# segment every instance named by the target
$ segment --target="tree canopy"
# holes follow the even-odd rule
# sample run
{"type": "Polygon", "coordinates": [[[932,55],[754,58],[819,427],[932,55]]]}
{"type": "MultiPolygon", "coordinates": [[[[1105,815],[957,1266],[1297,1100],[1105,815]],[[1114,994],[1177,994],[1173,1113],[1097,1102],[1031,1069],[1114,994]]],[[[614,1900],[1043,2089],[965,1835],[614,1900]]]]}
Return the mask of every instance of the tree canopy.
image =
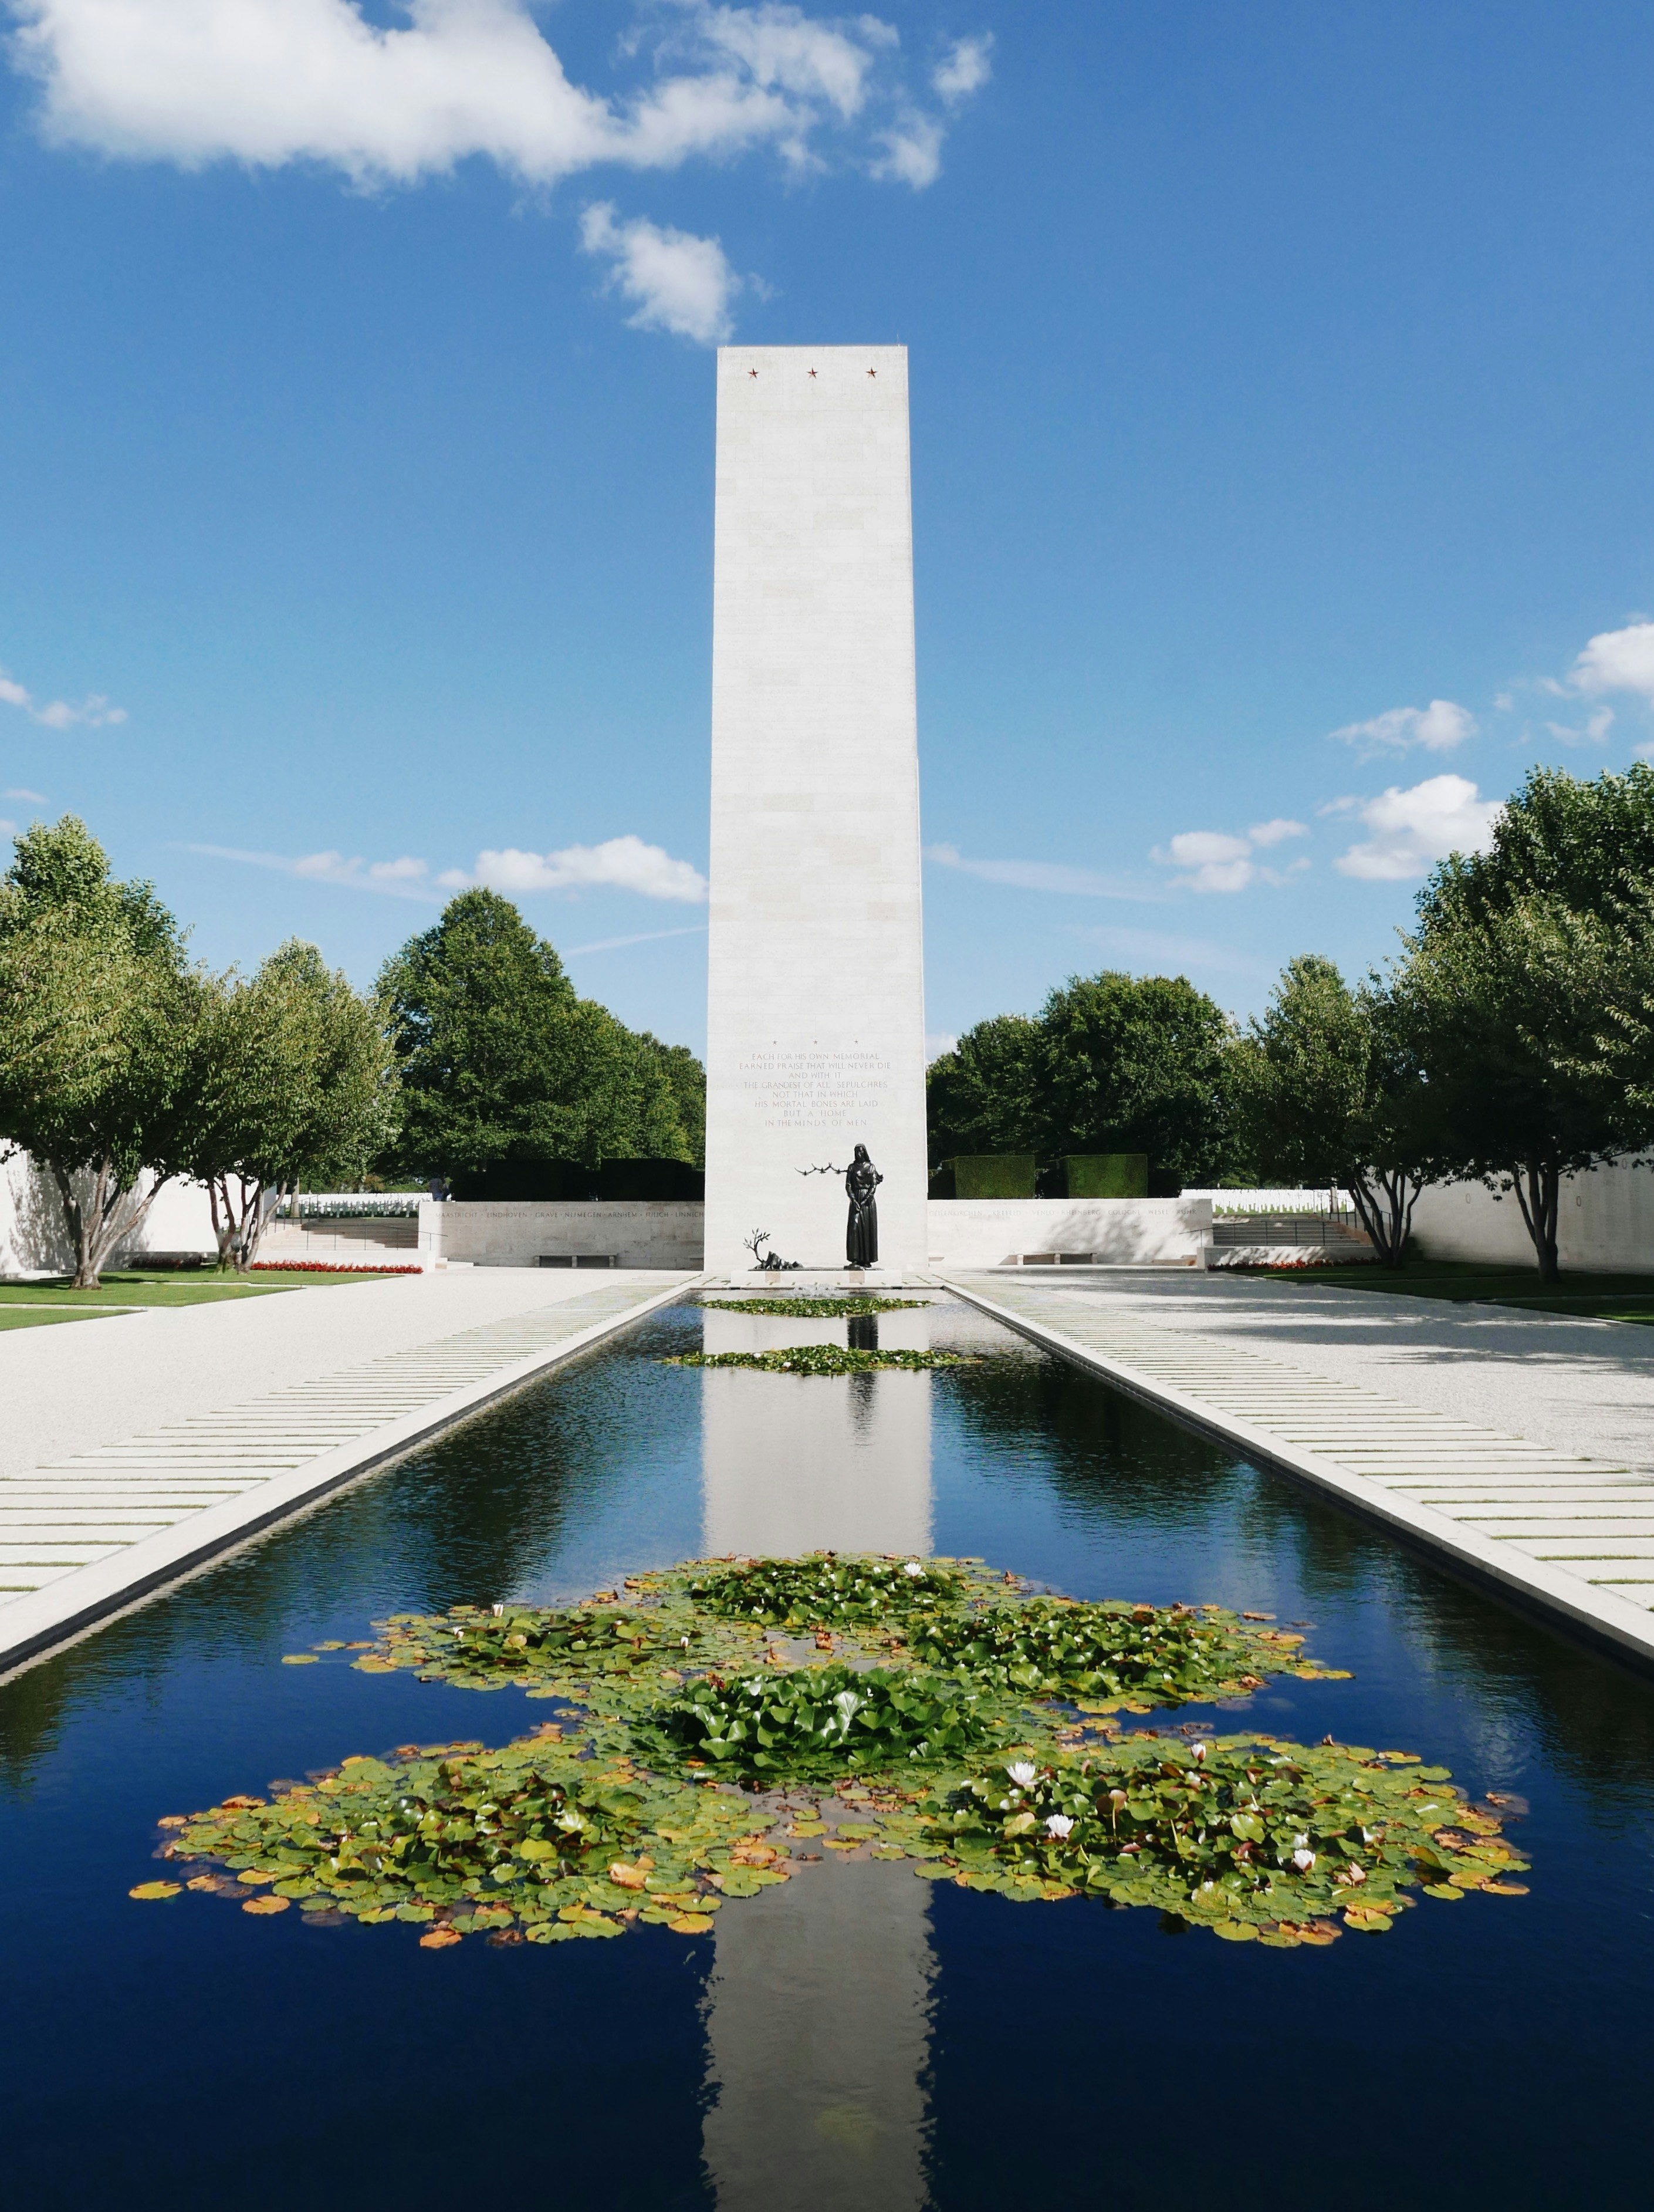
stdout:
{"type": "Polygon", "coordinates": [[[599,1005],[578,996],[551,945],[536,934],[509,899],[479,888],[457,895],[432,928],[412,939],[386,964],[380,980],[403,1089],[403,1127],[395,1154],[399,1164],[422,1174],[447,1174],[524,1161],[569,1159],[591,1166],[613,1158],[694,1158],[695,1147],[680,1096],[694,1105],[694,1074],[653,1038],[636,1036],[599,1005]]]}
{"type": "Polygon", "coordinates": [[[188,1073],[191,1108],[183,1158],[187,1171],[208,1188],[221,1262],[244,1270],[252,1264],[271,1205],[301,1182],[354,1183],[392,1142],[398,1106],[394,1066],[381,1006],[357,994],[342,974],[328,970],[317,947],[294,939],[268,957],[251,979],[216,978],[206,990],[188,1073]]]}
{"type": "Polygon", "coordinates": [[[1006,1014],[978,1024],[930,1067],[928,1089],[932,1158],[968,1152],[1025,1152],[1050,1159],[1069,1153],[1142,1152],[1149,1156],[1152,1189],[1221,1178],[1234,1167],[1236,1127],[1229,1060],[1233,1030],[1225,1012],[1184,978],[1147,977],[1108,971],[1089,978],[1074,977],[1051,994],[1037,1019],[1006,1014]]]}
{"type": "Polygon", "coordinates": [[[30,1154],[57,1188],[80,1287],[94,1286],[113,1245],[138,1224],[160,1186],[179,1170],[189,1096],[185,1072],[201,1008],[204,979],[189,966],[181,933],[148,883],[114,880],[105,850],[76,817],[66,816],[52,825],[37,824],[16,838],[13,860],[0,884],[0,1136],[30,1154]]]}

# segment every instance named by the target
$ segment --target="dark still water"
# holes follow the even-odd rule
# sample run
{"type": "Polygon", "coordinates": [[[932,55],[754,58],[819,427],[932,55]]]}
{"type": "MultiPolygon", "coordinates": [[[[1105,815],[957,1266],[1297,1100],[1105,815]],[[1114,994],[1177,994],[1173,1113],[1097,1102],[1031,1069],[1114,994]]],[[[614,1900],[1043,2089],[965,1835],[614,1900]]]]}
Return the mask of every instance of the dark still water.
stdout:
{"type": "MultiPolygon", "coordinates": [[[[703,1313],[681,1308],[0,1690],[5,2025],[0,2135],[6,2201],[22,2208],[227,2204],[286,2211],[568,2203],[750,2212],[1001,2212],[1124,2203],[1645,2207],[1654,2196],[1645,2113],[1654,2062],[1654,1687],[1457,1584],[1312,1496],[1194,1439],[951,1304],[881,1320],[884,1343],[967,1342],[989,1356],[967,1370],[822,1380],[665,1368],[658,1357],[700,1340],[703,1313]],[[905,1864],[822,1864],[722,1913],[711,1936],[648,1929],[615,1942],[421,1952],[411,1927],[314,1929],[194,1896],[142,1905],[125,1893],[156,1875],[154,1820],[409,1740],[518,1735],[548,1708],[350,1670],[348,1653],[284,1668],[282,1655],[360,1636],[386,1611],[585,1594],[634,1570],[705,1553],[827,1545],[981,1554],[1080,1596],[1217,1601],[1314,1624],[1311,1650],[1355,1679],[1269,1688],[1251,1711],[1270,1733],[1418,1751],[1465,1785],[1530,1801],[1511,1838],[1533,1866],[1528,1898],[1421,1903],[1392,1934],[1285,1952],[1162,1931],[1155,1914],[1082,1902],[1025,1905],[917,1880],[905,1864]]],[[[842,1327],[705,1315],[717,1349],[841,1336],[842,1327]]]]}

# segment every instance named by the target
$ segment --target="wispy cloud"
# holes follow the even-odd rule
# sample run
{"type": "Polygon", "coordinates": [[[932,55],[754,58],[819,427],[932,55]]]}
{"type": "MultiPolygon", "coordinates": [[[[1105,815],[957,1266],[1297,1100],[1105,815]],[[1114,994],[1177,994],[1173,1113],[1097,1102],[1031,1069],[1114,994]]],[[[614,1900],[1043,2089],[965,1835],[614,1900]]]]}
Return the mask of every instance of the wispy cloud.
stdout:
{"type": "Polygon", "coordinates": [[[1174,884],[1203,894],[1228,894],[1242,891],[1260,880],[1277,886],[1311,865],[1301,857],[1281,870],[1260,863],[1253,857],[1257,849],[1269,849],[1289,839],[1307,835],[1306,825],[1287,817],[1275,817],[1252,826],[1245,835],[1211,831],[1191,831],[1175,834],[1163,848],[1154,848],[1150,856],[1158,864],[1187,871],[1172,878],[1174,884]]]}
{"type": "Polygon", "coordinates": [[[1583,724],[1570,725],[1548,720],[1545,726],[1550,734],[1562,743],[1572,746],[1604,742],[1615,720],[1615,710],[1603,705],[1588,715],[1583,724]]]}
{"type": "Polygon", "coordinates": [[[1398,881],[1422,877],[1435,862],[1453,852],[1474,853],[1487,848],[1502,805],[1481,799],[1475,783],[1451,774],[1433,777],[1406,789],[1392,787],[1374,799],[1336,800],[1320,811],[1327,814],[1354,812],[1372,835],[1348,849],[1334,864],[1346,877],[1371,881],[1398,881]]]}
{"type": "Polygon", "coordinates": [[[204,843],[189,843],[182,848],[195,854],[262,868],[305,879],[431,903],[441,903],[440,893],[427,880],[426,863],[409,859],[374,864],[331,849],[302,856],[288,856],[204,843]]]}
{"type": "Polygon", "coordinates": [[[705,933],[708,926],[704,924],[606,939],[585,945],[566,948],[563,954],[566,958],[621,949],[647,943],[705,933]]]}
{"type": "Polygon", "coordinates": [[[1451,750],[1477,733],[1478,723],[1467,709],[1448,700],[1433,700],[1423,709],[1408,707],[1390,709],[1369,720],[1344,726],[1330,733],[1333,738],[1356,746],[1364,757],[1419,748],[1440,753],[1451,750]]]}
{"type": "Polygon", "coordinates": [[[22,787],[14,787],[0,792],[0,797],[7,800],[17,800],[40,805],[46,804],[45,794],[22,787]]]}
{"type": "MultiPolygon", "coordinates": [[[[77,726],[94,727],[119,725],[128,720],[126,709],[112,705],[106,695],[92,694],[77,704],[61,699],[42,702],[0,667],[0,702],[21,709],[39,723],[59,732],[77,726]]],[[[33,798],[37,794],[20,793],[7,795],[33,798]]]]}
{"type": "Polygon", "coordinates": [[[442,903],[442,896],[480,884],[510,895],[550,891],[573,894],[590,889],[618,889],[651,899],[694,903],[705,902],[706,879],[688,862],[675,860],[663,848],[628,834],[592,847],[577,845],[544,854],[510,848],[481,852],[474,869],[448,868],[433,877],[425,860],[406,855],[386,860],[371,860],[330,848],[297,857],[198,842],[184,848],[191,853],[288,874],[296,878],[420,902],[442,903]]]}
{"type": "Polygon", "coordinates": [[[991,55],[994,40],[990,33],[955,40],[930,75],[933,89],[942,100],[951,106],[974,94],[986,84],[991,74],[991,55]]]}
{"type": "Polygon", "coordinates": [[[1196,938],[1124,927],[1072,927],[1066,933],[1097,947],[1106,956],[1141,970],[1193,969],[1256,977],[1273,974],[1269,963],[1230,945],[1196,938]]]}
{"type": "Polygon", "coordinates": [[[731,329],[730,304],[742,281],[731,268],[717,239],[699,237],[642,219],[618,221],[613,204],[603,201],[586,207],[581,219],[582,251],[609,264],[604,289],[618,291],[635,309],[627,319],[633,327],[660,329],[708,346],[729,337],[731,329]]]}
{"type": "Polygon", "coordinates": [[[1008,887],[1063,894],[1141,901],[1153,901],[1157,894],[1117,878],[1060,863],[966,858],[952,844],[940,843],[925,847],[925,857],[933,863],[1008,887]]]}
{"type": "Polygon", "coordinates": [[[957,1033],[927,1032],[924,1038],[924,1055],[927,1065],[954,1050],[958,1043],[957,1033]]]}

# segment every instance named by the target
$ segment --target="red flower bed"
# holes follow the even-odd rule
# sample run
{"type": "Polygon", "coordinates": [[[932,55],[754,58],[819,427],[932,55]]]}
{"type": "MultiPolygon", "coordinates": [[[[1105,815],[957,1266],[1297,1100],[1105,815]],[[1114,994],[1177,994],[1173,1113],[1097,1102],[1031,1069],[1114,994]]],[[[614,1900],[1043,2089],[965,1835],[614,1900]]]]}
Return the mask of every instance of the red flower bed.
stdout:
{"type": "Polygon", "coordinates": [[[321,1262],[318,1261],[293,1261],[254,1262],[248,1272],[263,1272],[343,1273],[371,1273],[378,1275],[404,1275],[422,1273],[424,1270],[415,1265],[379,1266],[371,1264],[321,1262]]]}

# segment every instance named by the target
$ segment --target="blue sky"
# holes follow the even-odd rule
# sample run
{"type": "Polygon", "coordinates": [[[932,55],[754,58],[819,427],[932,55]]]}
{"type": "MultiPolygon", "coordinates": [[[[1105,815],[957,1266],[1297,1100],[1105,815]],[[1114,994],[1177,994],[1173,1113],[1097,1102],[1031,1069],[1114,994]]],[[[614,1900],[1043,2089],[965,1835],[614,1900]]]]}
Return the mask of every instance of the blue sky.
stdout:
{"type": "Polygon", "coordinates": [[[1246,4],[889,0],[856,17],[787,7],[445,0],[13,0],[0,118],[0,817],[83,813],[126,872],[152,875],[214,963],[249,963],[297,932],[363,981],[463,878],[511,887],[585,990],[670,1039],[702,1043],[714,342],[906,342],[912,350],[930,1026],[943,1036],[1101,965],[1187,974],[1239,1012],[1258,1006],[1286,957],[1315,949],[1355,969],[1386,954],[1431,858],[1485,835],[1490,810],[1537,760],[1591,774],[1654,747],[1653,14],[1633,4],[1246,4]]]}

